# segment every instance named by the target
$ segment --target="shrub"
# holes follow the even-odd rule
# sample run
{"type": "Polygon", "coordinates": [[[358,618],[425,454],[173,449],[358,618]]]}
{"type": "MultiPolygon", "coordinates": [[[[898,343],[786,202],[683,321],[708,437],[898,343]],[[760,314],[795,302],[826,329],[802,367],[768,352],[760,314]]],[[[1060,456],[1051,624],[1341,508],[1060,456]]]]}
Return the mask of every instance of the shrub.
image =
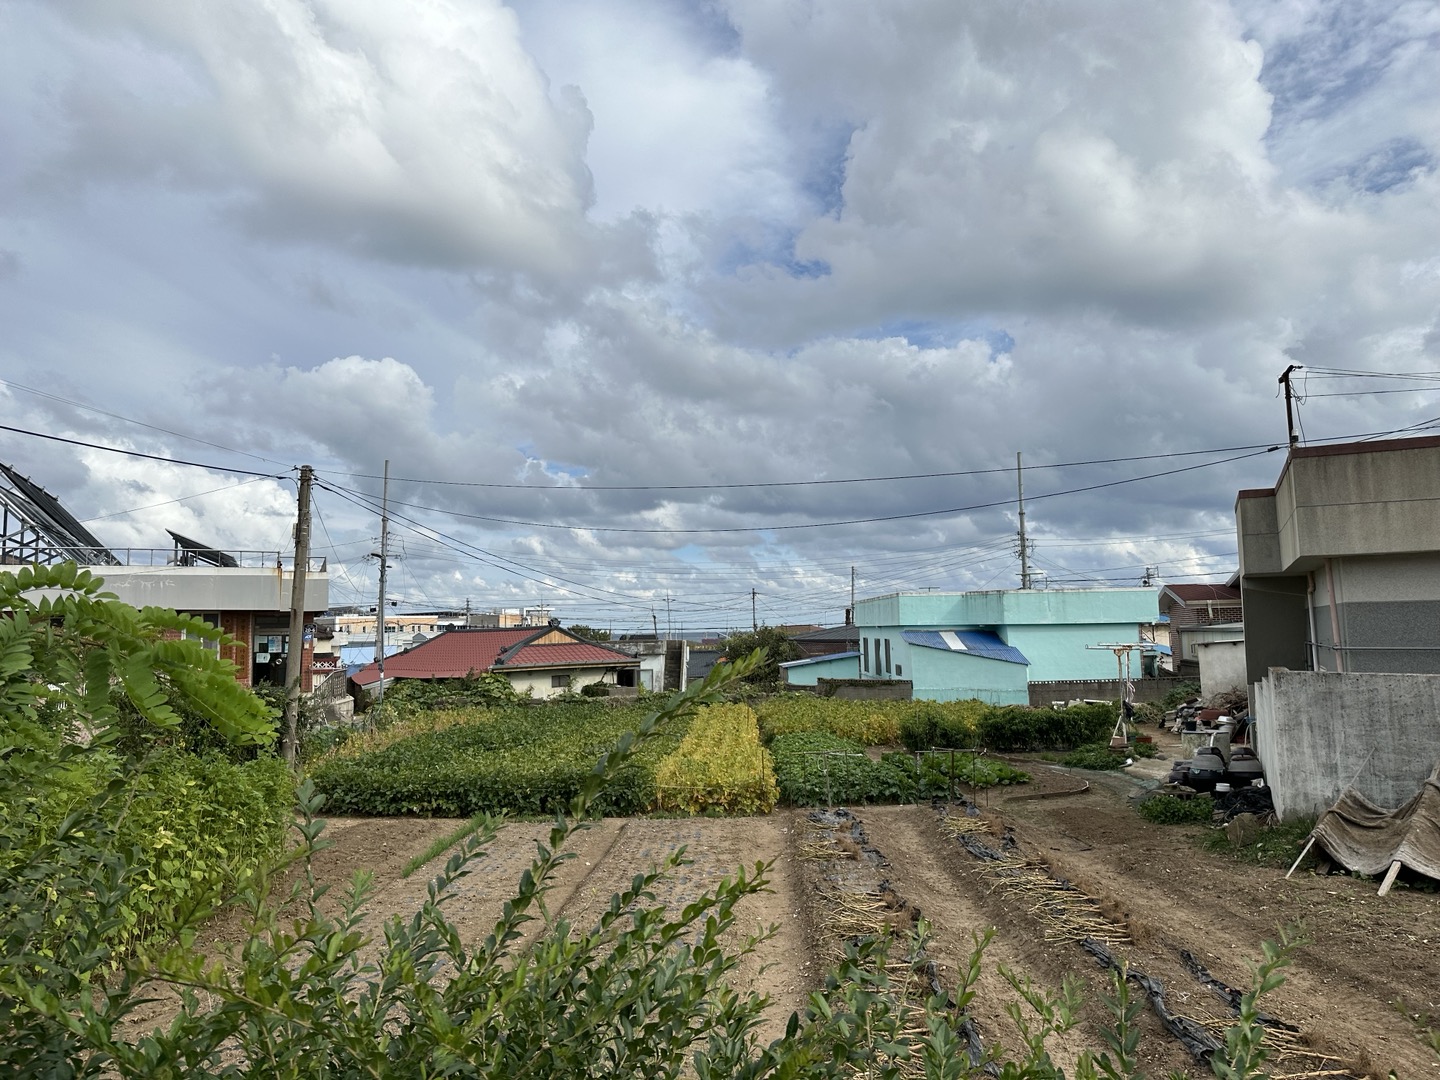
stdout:
{"type": "Polygon", "coordinates": [[[1159,708],[1162,713],[1176,708],[1190,698],[1199,696],[1201,692],[1201,684],[1197,681],[1190,681],[1178,685],[1166,693],[1159,703],[1159,708]]]}
{"type": "Polygon", "coordinates": [[[1183,799],[1170,795],[1155,795],[1138,805],[1138,812],[1149,821],[1160,824],[1180,824],[1209,823],[1212,819],[1214,811],[1213,801],[1209,795],[1203,795],[1188,799],[1183,799]]]}
{"type": "Polygon", "coordinates": [[[1014,752],[1056,750],[1069,750],[1108,738],[1117,718],[1117,705],[1105,703],[1075,705],[1061,710],[1020,706],[999,706],[990,708],[979,721],[977,734],[980,745],[999,752],[1014,752]]]}
{"type": "Polygon", "coordinates": [[[401,679],[385,689],[384,708],[404,716],[416,711],[476,708],[517,704],[525,699],[515,691],[505,676],[492,672],[485,672],[454,679],[401,679]]]}
{"type": "Polygon", "coordinates": [[[940,703],[923,701],[913,703],[911,708],[907,710],[900,724],[900,742],[908,749],[915,751],[931,749],[964,749],[976,746],[976,721],[985,714],[989,707],[978,701],[940,703]]]}
{"type": "Polygon", "coordinates": [[[657,806],[660,810],[699,813],[712,810],[738,814],[768,813],[774,808],[778,793],[774,767],[769,753],[760,745],[758,724],[753,709],[739,703],[707,706],[698,712],[678,749],[663,760],[655,772],[657,806]]]}

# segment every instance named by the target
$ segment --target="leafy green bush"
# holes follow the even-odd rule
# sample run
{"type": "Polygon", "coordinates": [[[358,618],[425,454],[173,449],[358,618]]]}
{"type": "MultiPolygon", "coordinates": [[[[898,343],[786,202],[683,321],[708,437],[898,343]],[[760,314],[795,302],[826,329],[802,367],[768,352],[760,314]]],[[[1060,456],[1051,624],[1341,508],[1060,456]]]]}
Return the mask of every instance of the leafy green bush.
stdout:
{"type": "Polygon", "coordinates": [[[1110,735],[1118,715],[1118,705],[1103,702],[1077,705],[1064,709],[1032,708],[1025,706],[999,706],[990,708],[979,721],[977,732],[979,744],[989,749],[1001,752],[1068,750],[1100,741],[1110,735]]]}
{"type": "Polygon", "coordinates": [[[393,710],[403,715],[418,710],[448,710],[502,706],[516,704],[526,699],[517,693],[505,676],[490,671],[461,678],[449,679],[398,679],[384,691],[384,705],[387,710],[393,710]]]}
{"type": "MultiPolygon", "coordinates": [[[[360,736],[316,764],[310,775],[335,812],[386,816],[412,814],[468,818],[478,813],[551,814],[569,804],[604,751],[647,713],[642,705],[576,697],[571,701],[429,714],[453,722],[443,728],[403,738],[369,752],[351,753],[351,745],[361,745],[360,736]]],[[[649,810],[655,801],[655,765],[678,745],[688,719],[647,744],[643,752],[630,760],[595,802],[598,812],[628,816],[649,810]]]]}
{"type": "Polygon", "coordinates": [[[964,749],[976,746],[976,722],[987,713],[988,707],[977,701],[951,703],[915,702],[903,717],[900,726],[900,741],[908,750],[917,751],[931,749],[964,749]]]}
{"type": "Polygon", "coordinates": [[[1209,794],[1183,799],[1170,795],[1155,795],[1139,804],[1138,812],[1149,821],[1160,824],[1180,824],[1209,823],[1213,818],[1214,804],[1209,794]]]}
{"type": "Polygon", "coordinates": [[[1190,698],[1199,696],[1201,692],[1201,684],[1197,681],[1190,681],[1178,685],[1166,693],[1158,704],[1162,713],[1176,708],[1190,698]]]}
{"type": "Polygon", "coordinates": [[[1159,756],[1160,751],[1153,741],[1148,742],[1135,739],[1131,744],[1131,751],[1136,758],[1151,759],[1159,756]]]}

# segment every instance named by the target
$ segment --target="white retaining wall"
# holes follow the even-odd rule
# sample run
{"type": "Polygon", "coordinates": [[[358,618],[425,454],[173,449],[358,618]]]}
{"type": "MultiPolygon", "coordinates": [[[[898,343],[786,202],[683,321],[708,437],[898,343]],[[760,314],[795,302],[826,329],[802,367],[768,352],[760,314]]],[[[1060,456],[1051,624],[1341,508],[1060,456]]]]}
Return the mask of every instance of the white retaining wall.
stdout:
{"type": "Polygon", "coordinates": [[[1416,793],[1440,757],[1440,675],[1316,672],[1271,668],[1265,679],[1251,686],[1251,711],[1257,722],[1257,748],[1279,817],[1286,819],[1322,813],[1351,784],[1378,806],[1397,807],[1416,793]]]}

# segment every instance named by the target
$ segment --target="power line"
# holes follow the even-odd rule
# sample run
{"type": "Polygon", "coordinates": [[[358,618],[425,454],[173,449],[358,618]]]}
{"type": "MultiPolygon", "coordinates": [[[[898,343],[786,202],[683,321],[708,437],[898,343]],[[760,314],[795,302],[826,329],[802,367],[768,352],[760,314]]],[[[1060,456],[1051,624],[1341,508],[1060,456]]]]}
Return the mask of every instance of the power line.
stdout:
{"type": "Polygon", "coordinates": [[[91,442],[38,432],[12,426],[0,424],[0,430],[66,444],[175,465],[202,468],[213,471],[254,477],[271,478],[274,473],[240,469],[233,467],[201,463],[182,459],[128,450],[91,442]]]}
{"type": "MultiPolygon", "coordinates": [[[[759,532],[774,532],[837,527],[936,517],[1012,505],[1012,499],[934,510],[812,523],[713,528],[634,528],[534,521],[475,514],[412,503],[401,502],[396,504],[415,510],[444,514],[457,518],[524,527],[606,533],[669,535],[710,535],[759,532]]],[[[1220,460],[1064,490],[1032,495],[1031,501],[1107,489],[1144,480],[1175,475],[1264,455],[1281,449],[1277,444],[1266,448],[1220,460]]]]}
{"type": "MultiPolygon", "coordinates": [[[[929,479],[943,479],[1014,472],[1008,467],[896,475],[791,481],[650,485],[545,485],[391,477],[394,481],[428,485],[542,492],[654,491],[726,490],[803,487],[929,479]]],[[[1273,448],[1270,444],[1261,443],[1250,445],[1054,463],[1027,466],[1030,470],[1066,468],[1208,455],[1250,450],[1267,450],[1273,448]]],[[[380,479],[375,474],[336,472],[331,475],[373,480],[380,479]]]]}
{"type": "Polygon", "coordinates": [[[154,425],[102,409],[90,404],[70,399],[8,380],[0,379],[0,384],[49,400],[102,415],[151,430],[208,446],[217,449],[267,462],[284,467],[284,463],[245,451],[239,450],[180,432],[154,425]]]}

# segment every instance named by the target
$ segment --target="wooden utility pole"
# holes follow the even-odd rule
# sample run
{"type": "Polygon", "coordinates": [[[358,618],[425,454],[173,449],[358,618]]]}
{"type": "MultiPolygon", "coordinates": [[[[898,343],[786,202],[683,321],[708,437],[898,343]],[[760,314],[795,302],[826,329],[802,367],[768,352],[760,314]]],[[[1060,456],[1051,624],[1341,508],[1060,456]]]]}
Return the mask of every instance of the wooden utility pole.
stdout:
{"type": "Polygon", "coordinates": [[[387,458],[384,463],[379,561],[379,579],[375,657],[379,678],[377,685],[376,702],[377,708],[383,701],[384,683],[386,597],[388,558],[388,482],[389,462],[387,458]]]}
{"type": "Polygon", "coordinates": [[[1019,550],[1021,566],[1021,589],[1031,589],[1031,577],[1028,559],[1028,545],[1023,494],[1023,474],[1021,452],[1017,452],[1016,456],[1017,466],[1017,486],[1019,529],[1019,550]]]}
{"type": "Polygon", "coordinates": [[[305,593],[310,541],[310,500],[313,471],[311,466],[305,465],[300,468],[297,521],[294,536],[294,557],[292,573],[292,591],[286,667],[286,695],[283,721],[282,758],[293,767],[297,757],[299,703],[302,691],[305,623],[305,593]]]}
{"type": "Polygon", "coordinates": [[[758,620],[756,612],[756,589],[752,588],[751,594],[752,606],[752,632],[758,632],[758,620]]]}

